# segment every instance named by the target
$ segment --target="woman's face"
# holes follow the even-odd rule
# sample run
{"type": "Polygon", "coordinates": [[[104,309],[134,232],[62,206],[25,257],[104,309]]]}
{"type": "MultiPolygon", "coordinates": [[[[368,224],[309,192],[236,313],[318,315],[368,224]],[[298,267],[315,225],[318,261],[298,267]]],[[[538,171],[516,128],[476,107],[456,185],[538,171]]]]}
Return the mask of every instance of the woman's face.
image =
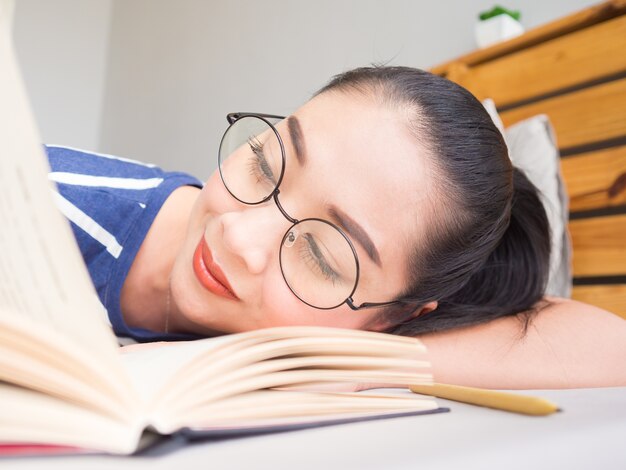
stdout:
{"type": "MultiPolygon", "coordinates": [[[[276,126],[285,145],[286,163],[279,199],[286,212],[295,219],[314,217],[328,220],[340,226],[351,240],[359,259],[360,277],[353,298],[356,304],[394,300],[407,286],[407,259],[423,232],[420,215],[425,213],[429,182],[427,160],[407,128],[406,119],[401,110],[384,107],[360,95],[340,92],[328,92],[314,98],[276,126]]],[[[184,245],[176,259],[171,278],[171,302],[174,324],[197,333],[236,332],[272,326],[303,325],[331,326],[360,329],[383,329],[388,326],[377,321],[377,309],[352,310],[345,304],[330,310],[322,310],[306,305],[293,294],[283,279],[279,262],[279,254],[282,238],[292,224],[281,214],[273,199],[254,206],[243,204],[229,194],[216,170],[207,181],[193,208],[184,245]],[[214,276],[219,265],[221,284],[229,283],[236,298],[223,290],[210,276],[202,275],[208,265],[214,276]]]]}

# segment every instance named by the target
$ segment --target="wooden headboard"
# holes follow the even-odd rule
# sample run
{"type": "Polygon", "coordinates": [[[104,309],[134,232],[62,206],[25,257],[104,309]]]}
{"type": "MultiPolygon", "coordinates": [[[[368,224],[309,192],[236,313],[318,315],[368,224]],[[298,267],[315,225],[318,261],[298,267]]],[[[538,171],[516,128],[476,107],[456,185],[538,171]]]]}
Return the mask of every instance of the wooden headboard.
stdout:
{"type": "Polygon", "coordinates": [[[505,126],[540,113],[548,114],[555,129],[561,155],[561,165],[570,199],[570,216],[569,229],[573,246],[574,298],[602,307],[626,318],[626,0],[605,2],[527,32],[521,36],[469,54],[435,67],[431,71],[459,83],[481,99],[492,98],[495,102],[505,126]]]}

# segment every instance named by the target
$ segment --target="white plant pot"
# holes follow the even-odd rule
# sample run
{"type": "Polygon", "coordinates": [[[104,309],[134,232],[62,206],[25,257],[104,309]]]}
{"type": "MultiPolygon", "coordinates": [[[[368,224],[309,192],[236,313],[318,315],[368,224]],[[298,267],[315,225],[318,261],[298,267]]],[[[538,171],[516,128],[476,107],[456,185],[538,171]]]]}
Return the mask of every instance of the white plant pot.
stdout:
{"type": "Polygon", "coordinates": [[[498,42],[509,39],[522,34],[524,29],[520,22],[506,14],[501,14],[475,24],[475,36],[478,47],[483,48],[498,42]]]}

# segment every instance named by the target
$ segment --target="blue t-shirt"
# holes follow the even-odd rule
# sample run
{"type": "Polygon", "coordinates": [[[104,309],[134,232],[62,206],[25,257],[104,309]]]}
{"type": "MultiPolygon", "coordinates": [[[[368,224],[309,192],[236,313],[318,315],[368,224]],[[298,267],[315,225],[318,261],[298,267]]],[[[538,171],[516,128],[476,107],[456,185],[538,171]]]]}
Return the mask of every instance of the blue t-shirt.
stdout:
{"type": "Polygon", "coordinates": [[[178,172],[166,172],[155,166],[117,157],[58,146],[45,146],[51,169],[49,179],[57,183],[58,191],[54,198],[62,212],[69,220],[79,247],[100,299],[106,310],[115,334],[119,337],[128,337],[138,341],[189,339],[190,335],[156,333],[143,328],[131,328],[124,322],[120,305],[121,289],[134,259],[152,223],[168,196],[178,187],[189,185],[201,188],[203,183],[189,174],[178,172]]]}

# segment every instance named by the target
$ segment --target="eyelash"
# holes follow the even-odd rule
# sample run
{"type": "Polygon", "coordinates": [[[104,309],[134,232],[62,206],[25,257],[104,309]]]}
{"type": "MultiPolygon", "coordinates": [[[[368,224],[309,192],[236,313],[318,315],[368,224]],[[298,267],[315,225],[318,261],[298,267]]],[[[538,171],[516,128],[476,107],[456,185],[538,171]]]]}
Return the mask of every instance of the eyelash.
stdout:
{"type": "Polygon", "coordinates": [[[324,278],[333,282],[333,284],[340,279],[340,275],[333,269],[327,263],[320,251],[312,235],[308,234],[301,235],[306,241],[306,243],[302,244],[299,249],[301,257],[302,257],[306,264],[310,266],[312,270],[316,270],[325,277],[324,278]]]}
{"type": "Polygon", "coordinates": [[[262,144],[255,138],[249,138],[247,142],[254,155],[254,157],[250,159],[249,165],[251,174],[256,177],[258,181],[264,180],[269,183],[275,184],[275,177],[264,155],[262,144]]]}

